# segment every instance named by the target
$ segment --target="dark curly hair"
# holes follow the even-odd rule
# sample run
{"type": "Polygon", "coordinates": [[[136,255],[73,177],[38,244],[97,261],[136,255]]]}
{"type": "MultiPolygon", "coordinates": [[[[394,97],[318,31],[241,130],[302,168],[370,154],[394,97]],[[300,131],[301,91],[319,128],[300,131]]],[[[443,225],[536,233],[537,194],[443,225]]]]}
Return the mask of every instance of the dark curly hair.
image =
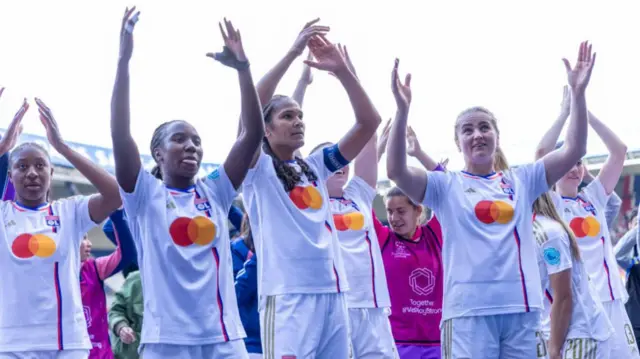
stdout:
{"type": "MultiPolygon", "coordinates": [[[[273,163],[277,176],[283,184],[286,191],[289,192],[301,181],[301,175],[284,161],[279,159],[272,150],[266,137],[263,140],[263,150],[272,157],[273,163]]],[[[286,101],[292,100],[288,96],[276,95],[263,107],[263,115],[265,123],[268,124],[272,121],[272,117],[275,109],[286,101]]],[[[309,181],[316,181],[318,177],[309,166],[301,157],[295,156],[295,161],[303,173],[309,181]]]]}

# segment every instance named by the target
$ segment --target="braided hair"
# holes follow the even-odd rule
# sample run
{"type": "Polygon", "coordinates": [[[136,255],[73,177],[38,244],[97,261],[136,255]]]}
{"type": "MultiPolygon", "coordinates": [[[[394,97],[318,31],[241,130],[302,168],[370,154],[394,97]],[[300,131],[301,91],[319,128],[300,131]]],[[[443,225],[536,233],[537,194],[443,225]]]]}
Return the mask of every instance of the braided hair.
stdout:
{"type": "MultiPolygon", "coordinates": [[[[274,168],[278,177],[283,184],[285,191],[289,192],[294,189],[297,184],[301,181],[302,177],[294,168],[288,165],[286,161],[283,161],[278,158],[273,151],[266,137],[263,137],[263,149],[265,153],[271,156],[274,168]]],[[[272,121],[272,117],[276,108],[283,103],[291,100],[288,96],[276,95],[263,107],[263,115],[265,123],[268,124],[272,121]]],[[[294,159],[296,163],[301,169],[302,174],[311,182],[316,181],[318,177],[309,166],[301,157],[295,156],[294,159]]]]}
{"type": "Polygon", "coordinates": [[[167,128],[172,124],[178,122],[185,122],[181,120],[173,120],[171,121],[165,122],[159,125],[154,131],[151,139],[150,148],[152,156],[156,164],[152,169],[150,173],[159,180],[163,180],[163,176],[159,165],[155,156],[154,151],[161,146],[162,143],[167,136],[167,128]]]}

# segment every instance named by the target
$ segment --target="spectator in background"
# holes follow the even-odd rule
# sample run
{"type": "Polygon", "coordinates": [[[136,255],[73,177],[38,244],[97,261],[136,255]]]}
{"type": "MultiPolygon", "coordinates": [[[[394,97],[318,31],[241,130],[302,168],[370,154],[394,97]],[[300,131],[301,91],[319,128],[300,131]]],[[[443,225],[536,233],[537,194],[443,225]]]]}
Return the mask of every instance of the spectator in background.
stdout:
{"type": "Polygon", "coordinates": [[[614,249],[616,260],[619,266],[626,270],[626,288],[629,298],[625,305],[625,308],[629,317],[633,331],[629,327],[625,334],[629,342],[633,341],[637,347],[640,337],[640,269],[638,251],[638,243],[640,239],[638,231],[638,219],[637,217],[629,224],[633,227],[619,240],[614,249]]]}
{"type": "Polygon", "coordinates": [[[142,288],[139,271],[133,271],[127,276],[125,282],[120,290],[115,295],[115,299],[109,311],[109,320],[110,336],[114,357],[118,359],[135,359],[139,358],[138,349],[140,343],[139,339],[141,334],[143,315],[143,303],[142,288]]]}
{"type": "Polygon", "coordinates": [[[257,259],[255,255],[255,249],[248,217],[245,213],[242,221],[240,237],[232,242],[231,248],[235,281],[235,288],[241,320],[246,332],[247,336],[244,340],[250,358],[262,358],[262,353],[258,307],[257,268],[257,259]]]}

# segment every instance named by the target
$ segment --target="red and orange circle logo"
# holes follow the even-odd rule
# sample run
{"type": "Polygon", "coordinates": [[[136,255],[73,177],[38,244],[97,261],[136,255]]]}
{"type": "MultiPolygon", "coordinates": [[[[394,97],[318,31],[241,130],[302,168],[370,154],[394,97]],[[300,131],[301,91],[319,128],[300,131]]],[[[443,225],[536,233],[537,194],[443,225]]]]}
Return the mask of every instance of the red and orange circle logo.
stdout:
{"type": "Polygon", "coordinates": [[[322,197],[318,189],[313,186],[305,186],[307,187],[296,186],[291,192],[290,190],[289,196],[293,203],[300,209],[306,209],[310,208],[316,210],[321,208],[323,203],[322,197]]]}
{"type": "Polygon", "coordinates": [[[570,227],[574,233],[576,237],[580,238],[587,237],[593,237],[597,236],[600,232],[600,224],[595,217],[591,216],[585,218],[579,217],[573,218],[570,223],[570,227]]]}
{"type": "Polygon", "coordinates": [[[514,208],[509,204],[503,201],[494,201],[484,200],[477,203],[475,207],[475,214],[480,221],[486,224],[490,224],[496,222],[500,224],[507,224],[513,219],[514,213],[514,208]]]}
{"type": "Polygon", "coordinates": [[[361,230],[364,226],[364,217],[362,213],[358,212],[353,212],[346,214],[334,214],[333,217],[336,228],[338,231],[357,230],[361,230]]]}
{"type": "Polygon", "coordinates": [[[202,216],[198,216],[193,218],[183,217],[176,218],[172,223],[169,229],[170,234],[175,244],[184,247],[194,244],[202,246],[210,244],[215,238],[217,230],[215,225],[209,218],[202,216]]]}
{"type": "Polygon", "coordinates": [[[48,236],[41,234],[22,234],[15,238],[12,244],[12,252],[16,257],[26,259],[34,256],[42,258],[46,258],[52,256],[56,250],[56,243],[48,236]]]}

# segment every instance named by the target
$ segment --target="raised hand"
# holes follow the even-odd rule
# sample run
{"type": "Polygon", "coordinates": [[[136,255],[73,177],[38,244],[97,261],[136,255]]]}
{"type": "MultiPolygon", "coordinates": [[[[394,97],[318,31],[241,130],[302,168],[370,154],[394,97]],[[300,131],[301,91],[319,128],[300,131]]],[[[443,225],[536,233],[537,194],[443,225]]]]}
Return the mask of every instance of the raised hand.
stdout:
{"type": "Polygon", "coordinates": [[[132,9],[126,8],[122,21],[120,36],[120,60],[128,61],[132,58],[133,44],[133,31],[136,24],[139,18],[140,12],[136,12],[136,8],[135,5],[132,9]]]}
{"type": "Polygon", "coordinates": [[[573,68],[571,66],[569,61],[565,58],[563,60],[567,73],[568,79],[568,84],[573,91],[584,92],[589,82],[594,64],[596,59],[596,53],[592,53],[592,46],[586,41],[580,44],[577,62],[573,68]]]}
{"type": "Polygon", "coordinates": [[[43,101],[36,97],[35,99],[38,109],[40,115],[40,119],[46,130],[47,137],[49,142],[55,149],[59,151],[65,144],[60,133],[57,122],[56,122],[50,109],[45,105],[43,101]]]}
{"type": "Polygon", "coordinates": [[[324,35],[331,29],[327,26],[316,25],[321,19],[317,18],[305,24],[305,25],[299,34],[294,43],[290,51],[297,56],[301,55],[306,47],[310,39],[315,36],[324,35]]]}
{"type": "Polygon", "coordinates": [[[356,74],[355,68],[350,58],[348,51],[347,52],[347,47],[340,44],[338,44],[338,48],[339,48],[341,54],[345,60],[348,68],[351,71],[353,75],[357,77],[357,72],[356,74]]]}
{"type": "Polygon", "coordinates": [[[325,36],[318,35],[310,39],[308,43],[309,48],[315,59],[315,61],[311,60],[305,60],[304,63],[311,67],[332,73],[336,76],[339,76],[346,71],[349,71],[348,66],[345,59],[342,55],[338,46],[328,41],[325,36]]]}
{"type": "Polygon", "coordinates": [[[216,53],[207,53],[206,56],[214,59],[226,66],[231,67],[237,70],[244,70],[248,68],[249,64],[243,48],[240,31],[235,29],[232,23],[225,18],[224,21],[224,29],[222,24],[219,22],[219,27],[224,43],[223,51],[216,53]]]}
{"type": "Polygon", "coordinates": [[[407,136],[406,134],[407,142],[407,154],[414,157],[422,151],[421,147],[419,142],[416,134],[410,125],[407,130],[407,136]]]}
{"type": "MultiPolygon", "coordinates": [[[[0,140],[0,154],[4,154],[10,151],[16,144],[19,137],[22,132],[22,120],[29,108],[29,105],[26,98],[25,98],[22,105],[15,115],[3,137],[0,140]]],[[[4,88],[0,88],[0,96],[5,89],[4,88]]]]}
{"type": "Polygon", "coordinates": [[[379,160],[386,151],[392,121],[391,117],[386,123],[378,139],[377,147],[377,151],[378,159],[379,160]]]}
{"type": "Polygon", "coordinates": [[[396,59],[392,73],[392,90],[398,107],[407,110],[411,102],[412,96],[410,85],[411,79],[411,74],[407,74],[405,78],[404,84],[400,81],[398,71],[399,63],[399,59],[396,59]]]}

